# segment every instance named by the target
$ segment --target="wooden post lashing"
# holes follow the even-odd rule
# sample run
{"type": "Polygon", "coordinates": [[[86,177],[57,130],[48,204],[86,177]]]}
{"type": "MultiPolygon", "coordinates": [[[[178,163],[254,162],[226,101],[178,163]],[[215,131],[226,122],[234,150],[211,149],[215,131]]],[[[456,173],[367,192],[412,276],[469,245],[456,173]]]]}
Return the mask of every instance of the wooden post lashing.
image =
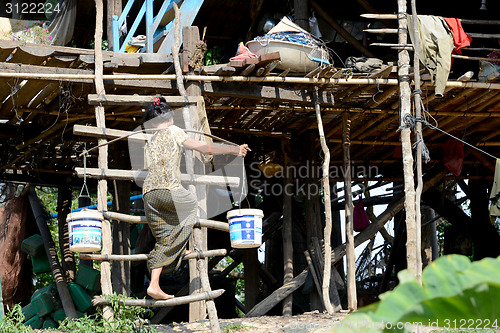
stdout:
{"type": "MultiPolygon", "coordinates": [[[[282,231],[284,274],[283,283],[285,284],[293,279],[293,250],[292,227],[292,193],[290,193],[291,181],[290,176],[287,171],[289,164],[289,158],[287,154],[286,144],[283,138],[281,146],[284,157],[284,164],[285,176],[283,180],[283,189],[282,193],[283,197],[283,227],[282,231]]],[[[293,294],[289,294],[283,301],[283,305],[282,312],[283,316],[291,316],[292,314],[293,294]]]]}
{"type": "Polygon", "coordinates": [[[346,225],[345,229],[346,235],[346,247],[347,279],[347,287],[348,309],[351,310],[357,310],[356,280],[355,277],[355,248],[353,232],[353,208],[351,184],[351,172],[350,149],[350,130],[351,124],[348,113],[344,112],[342,115],[342,132],[344,167],[345,172],[344,181],[345,205],[345,221],[346,225]]]}
{"type": "MultiPolygon", "coordinates": [[[[407,50],[398,50],[398,68],[399,90],[400,94],[399,98],[401,137],[404,180],[406,221],[407,233],[407,244],[406,242],[408,268],[412,274],[416,275],[416,237],[415,214],[415,193],[413,169],[413,162],[411,136],[411,129],[405,124],[405,117],[411,114],[411,95],[409,71],[409,55],[407,50]]],[[[406,1],[402,0],[398,0],[398,25],[399,29],[398,38],[398,44],[407,44],[407,20],[406,11],[407,13],[406,1]]]]}
{"type": "MultiPolygon", "coordinates": [[[[420,203],[423,186],[422,173],[422,150],[423,142],[422,123],[419,121],[416,122],[415,136],[416,148],[416,158],[417,186],[415,196],[415,249],[415,262],[411,264],[415,266],[414,268],[417,281],[422,282],[422,253],[421,249],[422,245],[421,237],[421,212],[420,203]]],[[[415,51],[414,54],[414,94],[415,116],[419,120],[422,114],[421,105],[420,74],[419,66],[420,64],[419,58],[420,50],[420,39],[418,21],[415,0],[412,0],[411,2],[414,31],[412,32],[414,37],[413,39],[415,51]]],[[[408,261],[408,268],[411,265],[408,261]]]]}
{"type": "Polygon", "coordinates": [[[315,106],[315,110],[320,141],[323,153],[324,153],[324,161],[322,167],[322,184],[324,193],[325,213],[324,244],[325,250],[323,278],[322,293],[325,307],[329,314],[334,313],[334,309],[330,301],[330,290],[331,262],[331,242],[332,220],[330,190],[329,178],[330,158],[330,152],[326,142],[318,97],[318,89],[315,85],[313,92],[313,98],[315,106]]]}
{"type": "MultiPolygon", "coordinates": [[[[96,0],[96,26],[94,42],[95,70],[95,79],[96,93],[101,96],[105,94],[105,89],[103,79],[102,41],[103,19],[103,0],[96,0]]],[[[101,264],[101,286],[103,295],[109,295],[113,294],[111,279],[111,269],[110,262],[104,261],[101,264]]],[[[102,224],[102,254],[111,254],[112,249],[111,228],[108,220],[104,220],[102,224]]],[[[107,190],[108,192],[107,180],[103,179],[98,181],[97,195],[98,207],[99,211],[107,211],[107,190]]],[[[98,167],[106,170],[108,166],[108,146],[106,145],[107,139],[99,138],[98,143],[99,147],[98,167]]],[[[104,107],[100,106],[95,106],[96,124],[97,127],[105,128],[105,114],[104,107]]],[[[113,316],[113,309],[108,305],[103,306],[103,318],[106,320],[112,320],[113,316]]]]}

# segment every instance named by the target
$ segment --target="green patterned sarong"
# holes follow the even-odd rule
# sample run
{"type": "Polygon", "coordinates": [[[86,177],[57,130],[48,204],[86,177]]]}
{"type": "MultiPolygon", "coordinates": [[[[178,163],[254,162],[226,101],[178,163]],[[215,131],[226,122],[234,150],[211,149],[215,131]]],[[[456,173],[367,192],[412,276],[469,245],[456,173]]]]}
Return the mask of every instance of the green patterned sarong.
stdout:
{"type": "Polygon", "coordinates": [[[196,212],[197,204],[195,196],[184,188],[180,188],[175,190],[161,189],[154,190],[146,192],[143,197],[145,208],[145,213],[150,229],[156,240],[155,246],[148,256],[147,265],[150,271],[155,268],[163,267],[162,274],[168,273],[178,268],[180,264],[196,219],[196,212]]]}

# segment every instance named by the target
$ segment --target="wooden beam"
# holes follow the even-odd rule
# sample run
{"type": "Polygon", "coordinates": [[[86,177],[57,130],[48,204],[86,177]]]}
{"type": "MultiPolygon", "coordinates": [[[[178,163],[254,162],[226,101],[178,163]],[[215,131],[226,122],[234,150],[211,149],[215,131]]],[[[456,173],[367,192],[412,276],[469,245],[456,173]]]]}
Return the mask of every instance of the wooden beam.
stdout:
{"type": "Polygon", "coordinates": [[[265,314],[286,297],[302,286],[305,281],[308,274],[308,268],[304,270],[292,280],[276,290],[269,296],[265,299],[259,303],[250,311],[244,317],[254,317],[261,316],[265,314]]]}
{"type": "MultiPolygon", "coordinates": [[[[103,96],[100,96],[96,94],[88,94],[88,101],[90,105],[144,105],[147,103],[152,102],[154,98],[159,96],[135,95],[115,95],[107,94],[103,96]]],[[[184,106],[189,103],[190,104],[197,104],[197,97],[190,97],[186,98],[181,96],[163,96],[168,104],[173,107],[177,107],[184,106]]]]}
{"type": "MultiPolygon", "coordinates": [[[[85,175],[89,178],[98,179],[134,180],[144,180],[147,174],[147,170],[126,170],[110,169],[88,168],[83,168],[79,167],[74,169],[79,178],[85,175]]],[[[233,186],[239,186],[240,181],[240,177],[229,177],[209,175],[195,175],[181,174],[181,182],[189,184],[199,184],[220,186],[224,186],[228,185],[233,186]]]]}
{"type": "MultiPolygon", "coordinates": [[[[148,254],[119,255],[109,254],[94,254],[80,253],[79,256],[80,259],[88,260],[111,261],[144,261],[148,259],[148,254]]],[[[183,260],[198,259],[203,259],[208,257],[219,256],[224,256],[228,253],[226,249],[217,249],[215,250],[207,250],[207,251],[191,253],[183,256],[183,260]]]]}
{"type": "MultiPolygon", "coordinates": [[[[145,216],[130,215],[116,212],[107,211],[103,213],[104,218],[110,219],[117,220],[129,223],[147,223],[147,220],[145,216]]],[[[217,230],[229,232],[229,226],[227,222],[223,222],[211,220],[201,219],[195,223],[195,227],[205,227],[217,230]]]]}
{"type": "MultiPolygon", "coordinates": [[[[204,301],[213,299],[218,297],[225,292],[224,288],[212,291],[208,292],[203,292],[187,296],[176,297],[168,300],[139,299],[121,299],[117,301],[120,304],[126,306],[155,307],[166,307],[187,304],[194,302],[204,301]]],[[[105,296],[97,296],[92,300],[93,306],[111,304],[111,300],[107,300],[105,296]]]]}

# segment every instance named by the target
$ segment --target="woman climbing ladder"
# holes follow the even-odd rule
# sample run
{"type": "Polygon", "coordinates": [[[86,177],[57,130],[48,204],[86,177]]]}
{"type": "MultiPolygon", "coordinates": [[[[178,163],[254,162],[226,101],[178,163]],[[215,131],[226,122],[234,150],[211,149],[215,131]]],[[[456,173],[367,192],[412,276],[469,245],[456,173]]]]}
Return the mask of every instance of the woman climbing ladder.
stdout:
{"type": "Polygon", "coordinates": [[[181,185],[180,174],[180,164],[182,153],[182,147],[189,148],[208,155],[231,154],[244,157],[248,150],[248,145],[230,146],[203,143],[191,138],[180,128],[173,124],[173,113],[163,97],[159,97],[147,105],[144,118],[147,123],[158,130],[145,147],[144,156],[145,165],[149,170],[143,185],[143,196],[146,217],[151,230],[156,240],[155,248],[149,254],[147,264],[151,274],[151,282],[146,294],[157,300],[165,300],[175,297],[162,291],[159,285],[160,274],[171,272],[179,266],[183,256],[196,218],[197,204],[195,196],[181,185]]]}

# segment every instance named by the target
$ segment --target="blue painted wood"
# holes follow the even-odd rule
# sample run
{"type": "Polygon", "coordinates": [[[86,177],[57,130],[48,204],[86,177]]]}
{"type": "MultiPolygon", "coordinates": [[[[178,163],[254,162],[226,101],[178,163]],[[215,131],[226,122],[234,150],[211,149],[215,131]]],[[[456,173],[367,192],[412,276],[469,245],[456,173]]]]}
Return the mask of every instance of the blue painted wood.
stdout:
{"type": "Polygon", "coordinates": [[[112,33],[113,31],[112,40],[112,44],[113,52],[119,52],[120,47],[119,42],[119,26],[118,21],[119,19],[117,15],[113,15],[112,20],[112,33]]]}
{"type": "MultiPolygon", "coordinates": [[[[157,31],[161,21],[163,17],[167,11],[172,9],[173,5],[172,5],[174,1],[172,0],[165,0],[162,5],[157,15],[154,19],[153,28],[151,29],[155,32],[157,31]]],[[[181,0],[177,0],[175,2],[177,3],[181,0]]]]}
{"type": "Polygon", "coordinates": [[[114,52],[125,52],[127,43],[135,34],[139,25],[145,16],[146,30],[146,48],[141,50],[152,54],[154,43],[165,35],[166,36],[158,51],[160,53],[170,53],[172,45],[174,41],[173,23],[169,22],[164,28],[158,28],[166,12],[172,10],[173,2],[180,3],[180,20],[181,26],[190,26],[193,22],[204,0],[164,0],[164,1],[158,13],[158,15],[154,16],[153,9],[153,0],[145,0],[138,14],[128,32],[121,46],[119,42],[119,29],[124,23],[133,5],[135,0],[128,0],[120,17],[113,15],[112,30],[113,34],[112,39],[114,52]]]}
{"type": "Polygon", "coordinates": [[[129,0],[123,10],[121,15],[119,19],[119,23],[120,27],[124,23],[126,18],[129,13],[131,8],[135,1],[136,0],[129,0]]]}
{"type": "MultiPolygon", "coordinates": [[[[185,0],[182,4],[180,8],[180,21],[181,27],[187,26],[191,26],[197,14],[203,3],[203,0],[185,0]]],[[[165,26],[165,30],[169,32],[168,33],[157,52],[158,53],[171,53],[171,48],[173,44],[175,39],[174,35],[173,22],[171,22],[165,26]]]]}
{"type": "Polygon", "coordinates": [[[142,20],[146,12],[146,2],[144,2],[133,24],[124,40],[124,42],[121,46],[119,52],[125,52],[127,42],[134,36],[138,26],[142,20]]]}

